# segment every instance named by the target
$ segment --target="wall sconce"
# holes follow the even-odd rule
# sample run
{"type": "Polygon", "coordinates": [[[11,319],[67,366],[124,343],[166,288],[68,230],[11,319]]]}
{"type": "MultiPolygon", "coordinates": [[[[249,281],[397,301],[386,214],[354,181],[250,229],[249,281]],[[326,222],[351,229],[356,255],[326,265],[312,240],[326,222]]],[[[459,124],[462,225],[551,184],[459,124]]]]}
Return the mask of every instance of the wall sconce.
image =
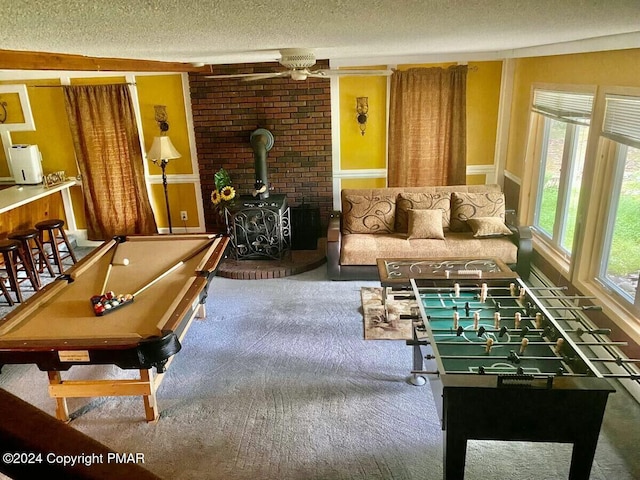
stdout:
{"type": "Polygon", "coordinates": [[[356,100],[357,121],[362,135],[364,136],[366,127],[366,123],[368,118],[368,97],[357,97],[356,100]]]}
{"type": "Polygon", "coordinates": [[[0,101],[0,123],[4,124],[6,122],[7,118],[7,102],[3,101],[0,101]]]}
{"type": "Polygon", "coordinates": [[[155,115],[155,119],[161,132],[161,135],[165,135],[169,128],[169,125],[167,121],[168,117],[166,110],[166,106],[162,105],[155,105],[154,107],[155,115]]]}

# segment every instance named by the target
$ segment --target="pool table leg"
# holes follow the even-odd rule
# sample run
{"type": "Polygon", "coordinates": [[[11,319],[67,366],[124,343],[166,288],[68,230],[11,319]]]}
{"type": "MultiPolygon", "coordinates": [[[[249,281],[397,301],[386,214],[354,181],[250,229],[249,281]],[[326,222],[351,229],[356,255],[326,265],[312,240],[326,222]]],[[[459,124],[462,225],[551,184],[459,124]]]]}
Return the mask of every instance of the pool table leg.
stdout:
{"type": "MultiPolygon", "coordinates": [[[[56,397],[56,417],[67,424],[70,420],[67,402],[65,397],[56,397]]],[[[50,385],[54,385],[63,384],[60,372],[56,371],[47,371],[50,385]]]]}
{"type": "Polygon", "coordinates": [[[157,403],[156,391],[157,387],[153,373],[150,369],[140,369],[140,379],[145,383],[149,385],[150,391],[150,395],[143,395],[143,399],[144,403],[146,420],[149,422],[156,422],[159,418],[159,413],[157,403]]]}

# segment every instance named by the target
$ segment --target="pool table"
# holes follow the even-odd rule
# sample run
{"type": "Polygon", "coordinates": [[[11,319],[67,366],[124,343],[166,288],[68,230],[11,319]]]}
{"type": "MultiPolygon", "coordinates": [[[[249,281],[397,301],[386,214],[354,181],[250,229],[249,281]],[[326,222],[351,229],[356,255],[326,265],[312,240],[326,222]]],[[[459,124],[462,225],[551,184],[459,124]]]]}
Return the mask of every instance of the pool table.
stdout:
{"type": "Polygon", "coordinates": [[[433,281],[428,287],[411,279],[412,291],[408,295],[416,299],[420,312],[420,320],[414,323],[414,341],[407,341],[414,349],[414,375],[428,377],[444,433],[444,480],[464,479],[467,440],[500,440],[573,443],[569,479],[574,480],[588,480],[608,397],[615,390],[593,362],[598,362],[582,353],[581,346],[614,344],[615,342],[590,341],[593,332],[566,329],[560,319],[583,307],[566,303],[553,307],[544,304],[520,278],[487,281],[433,281]],[[433,370],[425,370],[424,358],[433,370]]]}
{"type": "Polygon", "coordinates": [[[0,367],[7,364],[35,364],[49,375],[49,395],[57,400],[56,416],[63,421],[70,420],[65,398],[76,397],[135,395],[143,396],[147,421],[157,421],[158,413],[155,393],[172,358],[181,348],[181,341],[194,317],[203,317],[209,282],[226,250],[229,237],[210,234],[187,234],[183,235],[124,236],[116,237],[97,248],[66,272],[0,320],[0,367]],[[116,365],[121,368],[140,370],[140,379],[119,379],[63,380],[60,374],[75,366],[97,364],[116,365]],[[92,297],[112,296],[108,293],[133,295],[132,299],[117,305],[112,302],[106,311],[97,313],[92,297]]]}

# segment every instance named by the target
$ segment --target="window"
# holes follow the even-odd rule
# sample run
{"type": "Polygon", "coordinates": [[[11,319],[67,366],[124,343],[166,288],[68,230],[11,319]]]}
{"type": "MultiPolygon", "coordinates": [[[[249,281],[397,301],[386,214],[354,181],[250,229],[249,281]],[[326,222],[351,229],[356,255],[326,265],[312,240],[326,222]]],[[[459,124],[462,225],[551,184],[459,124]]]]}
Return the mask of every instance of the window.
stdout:
{"type": "Polygon", "coordinates": [[[614,166],[611,197],[607,211],[607,227],[601,255],[599,280],[622,296],[631,303],[640,306],[640,292],[638,282],[638,276],[640,272],[640,97],[624,97],[611,95],[606,97],[606,105],[602,136],[615,143],[613,151],[614,166]]]}
{"type": "Polygon", "coordinates": [[[533,221],[533,225],[538,233],[554,248],[566,257],[571,257],[578,207],[593,100],[593,95],[543,90],[534,90],[533,114],[541,115],[543,124],[540,141],[539,174],[533,221]]]}

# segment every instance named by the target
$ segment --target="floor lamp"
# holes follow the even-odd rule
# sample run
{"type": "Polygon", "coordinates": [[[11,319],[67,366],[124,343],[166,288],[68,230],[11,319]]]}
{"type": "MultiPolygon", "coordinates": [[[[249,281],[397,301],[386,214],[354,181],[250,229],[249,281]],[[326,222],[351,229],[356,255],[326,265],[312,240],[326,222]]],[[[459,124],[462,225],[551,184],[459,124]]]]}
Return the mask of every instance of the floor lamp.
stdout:
{"type": "Polygon", "coordinates": [[[166,171],[166,166],[169,160],[181,157],[180,153],[176,150],[168,136],[159,136],[154,138],[151,148],[147,155],[149,159],[151,159],[154,164],[159,164],[162,170],[162,177],[167,215],[169,227],[169,232],[172,233],[172,225],[168,195],[166,171]]]}

